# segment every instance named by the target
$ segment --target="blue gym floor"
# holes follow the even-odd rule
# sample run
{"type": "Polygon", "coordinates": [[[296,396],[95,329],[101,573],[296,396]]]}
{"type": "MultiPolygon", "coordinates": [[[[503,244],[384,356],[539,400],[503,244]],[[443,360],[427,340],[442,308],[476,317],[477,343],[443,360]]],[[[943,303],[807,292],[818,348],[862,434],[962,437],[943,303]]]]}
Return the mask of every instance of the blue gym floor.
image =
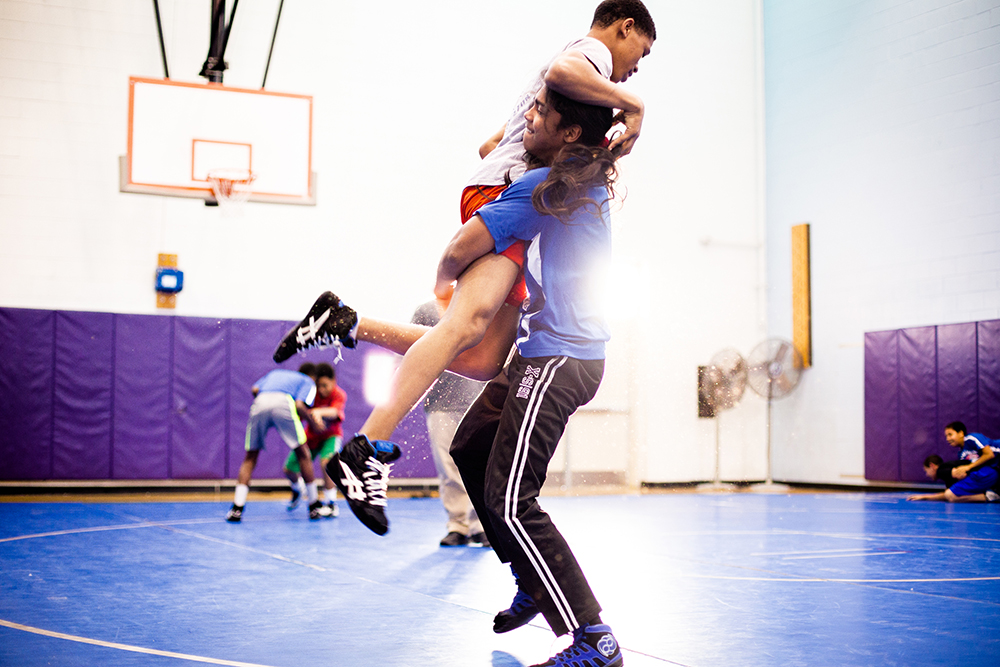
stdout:
{"type": "MultiPolygon", "coordinates": [[[[250,501],[242,524],[225,523],[226,502],[81,503],[0,503],[0,665],[228,665],[382,667],[517,667],[541,662],[564,646],[538,617],[531,625],[502,636],[492,634],[492,616],[511,601],[514,590],[509,571],[485,548],[438,548],[446,519],[438,499],[389,499],[391,532],[382,539],[361,526],[342,503],[340,518],[309,523],[304,508],[288,514],[282,501],[250,501]]],[[[631,667],[666,665],[705,666],[1000,665],[1000,506],[905,502],[905,494],[801,493],[786,495],[672,493],[628,496],[548,497],[543,500],[580,559],[631,667]]]]}

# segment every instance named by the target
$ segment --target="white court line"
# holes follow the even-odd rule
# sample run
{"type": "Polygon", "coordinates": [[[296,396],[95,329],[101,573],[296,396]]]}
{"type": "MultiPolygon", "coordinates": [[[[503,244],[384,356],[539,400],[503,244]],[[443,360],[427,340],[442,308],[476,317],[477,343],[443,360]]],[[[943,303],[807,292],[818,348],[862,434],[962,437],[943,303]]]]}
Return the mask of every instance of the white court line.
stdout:
{"type": "Polygon", "coordinates": [[[145,654],[181,659],[198,662],[235,667],[270,667],[257,663],[251,663],[212,658],[146,648],[117,643],[98,640],[56,632],[19,624],[0,619],[0,626],[45,636],[98,646],[111,648],[145,654]]]}
{"type": "Polygon", "coordinates": [[[100,532],[141,528],[160,527],[168,525],[183,525],[200,524],[212,522],[216,522],[218,519],[198,519],[194,520],[183,520],[168,522],[150,522],[146,521],[129,524],[81,528],[35,534],[31,534],[5,538],[0,538],[0,543],[45,537],[60,536],[94,532],[100,532]]]}
{"type": "Polygon", "coordinates": [[[1000,581],[1000,576],[986,577],[916,579],[855,579],[821,578],[771,577],[764,577],[694,574],[685,574],[684,577],[708,579],[749,581],[763,581],[809,583],[867,583],[871,584],[890,583],[946,583],[992,581],[1000,581]]]}
{"type": "Polygon", "coordinates": [[[801,555],[822,554],[851,553],[855,553],[863,551],[870,551],[873,549],[863,549],[853,548],[851,549],[815,550],[803,551],[775,552],[751,553],[750,556],[788,556],[801,555]]]}
{"type": "Polygon", "coordinates": [[[819,559],[824,558],[834,558],[870,556],[895,555],[909,553],[905,551],[862,551],[850,553],[813,555],[791,556],[785,557],[781,560],[819,559]]]}

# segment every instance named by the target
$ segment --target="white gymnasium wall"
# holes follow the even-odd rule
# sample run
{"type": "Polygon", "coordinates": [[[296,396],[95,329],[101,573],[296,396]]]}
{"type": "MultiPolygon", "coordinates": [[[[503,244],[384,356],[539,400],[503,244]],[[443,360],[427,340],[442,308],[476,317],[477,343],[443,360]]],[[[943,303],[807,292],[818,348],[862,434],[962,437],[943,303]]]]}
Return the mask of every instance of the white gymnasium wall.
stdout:
{"type": "Polygon", "coordinates": [[[793,480],[836,482],[860,481],[864,475],[863,336],[868,331],[998,318],[1000,314],[1000,4],[995,0],[863,0],[766,0],[765,9],[767,135],[768,327],[772,335],[791,335],[790,226],[809,221],[812,234],[812,303],[814,364],[793,396],[775,404],[775,477],[793,480]]]}
{"type": "MultiPolygon", "coordinates": [[[[177,253],[186,279],[176,312],[182,315],[295,319],[323,289],[333,288],[363,312],[407,320],[416,305],[429,298],[437,256],[457,227],[457,193],[477,160],[476,147],[500,126],[527,78],[565,43],[587,31],[595,2],[531,2],[527,0],[345,3],[338,0],[302,0],[285,4],[268,80],[270,90],[314,95],[314,168],[320,176],[317,207],[249,205],[241,219],[228,219],[197,201],[118,192],[118,157],[126,152],[128,76],[162,77],[152,3],[129,0],[4,0],[0,5],[0,306],[142,313],[155,313],[152,275],[158,252],[177,253]]],[[[759,3],[752,0],[649,0],[660,38],[629,85],[647,101],[647,118],[636,152],[621,163],[627,201],[616,216],[619,275],[610,297],[617,339],[610,352],[607,388],[595,407],[627,406],[630,450],[623,456],[637,480],[662,481],[709,479],[713,471],[714,425],[696,418],[696,366],[727,345],[746,353],[764,334],[761,94],[759,66],[759,3]]],[[[256,88],[262,77],[279,0],[241,3],[227,51],[226,85],[256,88]]],[[[160,0],[170,73],[175,80],[194,81],[208,51],[209,0],[160,0]]],[[[763,404],[752,397],[723,418],[723,474],[730,479],[762,477],[763,404]]]]}

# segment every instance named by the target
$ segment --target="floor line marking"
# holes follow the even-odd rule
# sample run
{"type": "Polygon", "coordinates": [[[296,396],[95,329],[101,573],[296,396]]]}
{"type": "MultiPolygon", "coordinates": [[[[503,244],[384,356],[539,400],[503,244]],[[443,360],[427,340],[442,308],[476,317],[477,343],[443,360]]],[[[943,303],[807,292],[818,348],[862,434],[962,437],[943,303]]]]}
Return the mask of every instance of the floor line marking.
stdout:
{"type": "Polygon", "coordinates": [[[741,576],[729,575],[714,575],[689,573],[681,576],[686,577],[708,579],[757,581],[828,583],[863,583],[870,584],[893,583],[949,583],[987,581],[1000,581],[1000,576],[984,577],[951,578],[931,579],[844,579],[838,578],[790,577],[741,576]]]}
{"type": "Polygon", "coordinates": [[[751,553],[750,556],[781,556],[783,557],[799,555],[826,554],[868,552],[874,551],[876,548],[853,548],[849,549],[814,550],[804,551],[772,552],[765,552],[751,553]]]}
{"type": "Polygon", "coordinates": [[[218,665],[224,665],[232,667],[271,667],[266,665],[198,656],[188,654],[152,649],[113,642],[109,642],[32,627],[0,619],[0,626],[45,636],[55,638],[87,644],[145,654],[181,659],[218,665]]]}
{"type": "Polygon", "coordinates": [[[807,555],[797,556],[787,556],[782,559],[784,560],[818,559],[831,558],[860,557],[905,554],[910,552],[902,551],[865,551],[860,552],[837,554],[807,555]]]}
{"type": "Polygon", "coordinates": [[[0,538],[0,543],[46,537],[61,536],[95,532],[101,532],[142,528],[161,527],[165,525],[186,525],[207,523],[216,521],[216,519],[194,519],[190,520],[181,520],[169,522],[157,522],[143,521],[138,523],[88,527],[17,536],[4,538],[0,538]]]}

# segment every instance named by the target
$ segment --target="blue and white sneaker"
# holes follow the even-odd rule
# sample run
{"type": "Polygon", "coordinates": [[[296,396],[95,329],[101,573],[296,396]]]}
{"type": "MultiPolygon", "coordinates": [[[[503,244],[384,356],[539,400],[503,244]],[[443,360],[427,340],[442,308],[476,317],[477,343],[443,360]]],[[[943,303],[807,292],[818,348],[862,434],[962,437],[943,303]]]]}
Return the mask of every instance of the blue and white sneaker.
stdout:
{"type": "Polygon", "coordinates": [[[608,625],[593,625],[579,628],[573,631],[574,641],[570,646],[545,662],[531,667],[620,667],[623,663],[623,658],[618,644],[608,625]]]}
{"type": "Polygon", "coordinates": [[[358,321],[357,312],[346,306],[340,298],[328,290],[319,296],[304,319],[287,333],[273,354],[273,360],[279,364],[297,353],[312,348],[322,348],[342,345],[348,348],[355,348],[356,342],[353,333],[358,321]]]}
{"type": "Polygon", "coordinates": [[[326,464],[326,472],[346,499],[351,510],[363,524],[379,536],[388,533],[388,520],[386,514],[388,478],[392,463],[401,456],[400,448],[395,443],[379,440],[370,442],[364,434],[357,434],[326,464]]]}
{"type": "Polygon", "coordinates": [[[518,587],[517,591],[510,607],[498,613],[494,619],[493,631],[498,634],[508,632],[523,626],[532,620],[539,612],[533,598],[518,587]]]}

